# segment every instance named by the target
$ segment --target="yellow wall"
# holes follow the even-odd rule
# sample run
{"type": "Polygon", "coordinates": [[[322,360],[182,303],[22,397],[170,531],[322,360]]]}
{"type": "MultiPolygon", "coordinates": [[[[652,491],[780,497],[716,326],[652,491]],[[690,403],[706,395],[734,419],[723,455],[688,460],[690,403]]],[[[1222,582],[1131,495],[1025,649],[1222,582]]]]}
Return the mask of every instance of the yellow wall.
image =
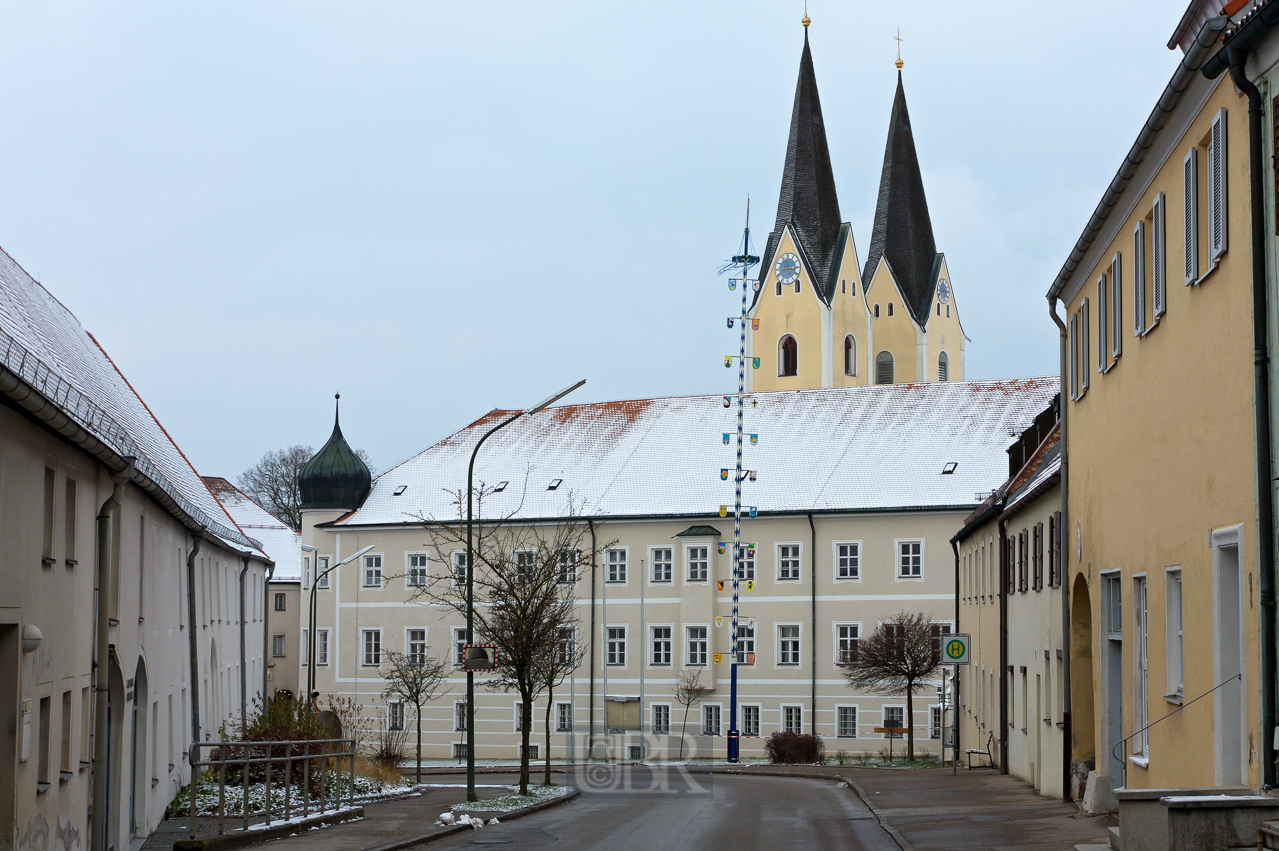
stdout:
{"type": "Polygon", "coordinates": [[[870,345],[868,330],[868,310],[862,290],[859,258],[851,234],[845,247],[838,279],[845,284],[841,287],[838,283],[833,295],[831,308],[832,326],[831,344],[833,371],[833,387],[865,385],[869,383],[866,353],[870,345]],[[855,375],[846,375],[844,369],[844,341],[847,334],[852,334],[856,342],[856,358],[855,375]]]}
{"type": "Polygon", "coordinates": [[[773,267],[765,271],[759,299],[752,316],[760,321],[760,328],[753,332],[753,353],[761,359],[760,369],[753,371],[753,390],[764,391],[821,387],[821,318],[824,307],[817,296],[807,265],[801,264],[800,293],[794,293],[794,284],[784,285],[780,296],[776,295],[776,262],[785,253],[799,254],[788,228],[783,234],[773,260],[773,267]],[[798,346],[797,376],[779,377],[779,342],[784,334],[790,333],[796,338],[798,346]]]}
{"type": "Polygon", "coordinates": [[[943,257],[940,278],[945,279],[950,289],[948,304],[939,305],[935,290],[929,305],[929,316],[927,322],[927,361],[925,374],[927,382],[939,380],[938,361],[941,352],[945,351],[949,358],[949,380],[962,380],[964,376],[963,366],[964,336],[953,286],[947,264],[943,257]]]}
{"type": "MultiPolygon", "coordinates": [[[[1096,752],[1099,771],[1106,771],[1105,669],[1099,647],[1106,643],[1100,629],[1100,571],[1120,569],[1123,598],[1123,735],[1133,733],[1133,576],[1147,573],[1149,719],[1154,721],[1177,707],[1165,699],[1165,567],[1182,566],[1185,701],[1214,687],[1214,583],[1210,532],[1240,524],[1245,639],[1244,689],[1247,711],[1245,755],[1247,783],[1255,788],[1260,783],[1255,601],[1247,591],[1255,582],[1255,482],[1253,460],[1250,279],[1246,105],[1225,76],[1094,267],[1076,273],[1083,288],[1070,299],[1068,315],[1076,314],[1085,295],[1090,301],[1089,351],[1085,354],[1091,385],[1084,397],[1067,405],[1070,467],[1068,553],[1071,587],[1077,574],[1086,580],[1092,612],[1092,681],[1074,685],[1075,717],[1088,716],[1077,704],[1092,697],[1093,730],[1075,729],[1075,756],[1096,752]],[[1219,267],[1196,287],[1182,286],[1182,159],[1189,147],[1204,137],[1219,106],[1228,108],[1228,249],[1219,267]],[[1132,229],[1161,190],[1167,198],[1167,312],[1147,336],[1133,336],[1132,229]],[[1097,374],[1097,281],[1117,249],[1123,256],[1122,355],[1107,374],[1097,374]]],[[[1151,729],[1149,767],[1129,763],[1127,783],[1130,788],[1214,785],[1214,698],[1209,697],[1151,729]]]]}
{"type": "Polygon", "coordinates": [[[886,263],[881,261],[872,276],[871,285],[866,294],[866,300],[873,313],[874,305],[878,303],[880,310],[879,317],[873,320],[874,348],[867,360],[872,371],[869,382],[874,383],[874,364],[879,352],[885,350],[890,351],[894,357],[894,383],[909,383],[917,381],[917,347],[921,331],[909,314],[905,301],[886,263]],[[888,305],[893,305],[893,316],[888,315],[888,305]]]}

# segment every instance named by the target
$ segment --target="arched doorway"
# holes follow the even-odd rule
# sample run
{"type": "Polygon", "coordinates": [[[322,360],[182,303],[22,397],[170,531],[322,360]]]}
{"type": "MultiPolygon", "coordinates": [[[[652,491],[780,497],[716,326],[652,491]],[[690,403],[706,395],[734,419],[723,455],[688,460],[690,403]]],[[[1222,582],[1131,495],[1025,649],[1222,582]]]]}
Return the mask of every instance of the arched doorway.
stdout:
{"type": "Polygon", "coordinates": [[[105,800],[107,828],[106,847],[110,851],[121,847],[121,826],[120,822],[121,808],[117,798],[123,788],[122,756],[124,718],[126,705],[124,680],[117,657],[112,649],[109,659],[108,677],[107,722],[106,787],[105,800]]]}
{"type": "Polygon", "coordinates": [[[145,661],[140,655],[135,672],[132,701],[130,711],[131,740],[130,755],[130,836],[145,838],[148,834],[146,822],[147,782],[147,753],[149,692],[145,661]]]}
{"type": "Polygon", "coordinates": [[[797,376],[797,340],[791,335],[787,334],[779,341],[778,376],[797,376]]]}
{"type": "Polygon", "coordinates": [[[1085,576],[1077,575],[1072,589],[1070,652],[1072,759],[1078,761],[1095,761],[1096,748],[1095,739],[1092,611],[1089,589],[1085,576]]]}

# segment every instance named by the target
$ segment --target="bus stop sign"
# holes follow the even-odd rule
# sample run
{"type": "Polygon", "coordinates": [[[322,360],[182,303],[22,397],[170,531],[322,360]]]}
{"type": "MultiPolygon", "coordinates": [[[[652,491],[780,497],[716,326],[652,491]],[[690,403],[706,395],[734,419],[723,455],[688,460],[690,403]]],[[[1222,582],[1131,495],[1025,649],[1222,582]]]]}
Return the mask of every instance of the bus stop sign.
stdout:
{"type": "Polygon", "coordinates": [[[965,665],[970,663],[970,634],[953,633],[940,635],[940,639],[942,647],[941,660],[942,664],[953,665],[965,665]]]}

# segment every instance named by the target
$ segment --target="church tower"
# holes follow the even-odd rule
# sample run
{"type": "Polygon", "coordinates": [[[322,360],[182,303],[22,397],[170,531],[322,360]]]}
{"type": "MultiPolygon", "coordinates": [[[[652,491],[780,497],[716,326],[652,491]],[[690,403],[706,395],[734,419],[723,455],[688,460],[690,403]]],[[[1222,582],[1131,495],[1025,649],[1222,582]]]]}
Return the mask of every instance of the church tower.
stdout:
{"type": "Polygon", "coordinates": [[[937,254],[901,79],[900,63],[868,259],[860,265],[850,224],[841,221],[805,19],[805,33],[775,225],[761,257],[760,279],[750,311],[749,353],[760,358],[760,369],[748,371],[754,391],[963,379],[965,340],[943,254],[937,254]]]}

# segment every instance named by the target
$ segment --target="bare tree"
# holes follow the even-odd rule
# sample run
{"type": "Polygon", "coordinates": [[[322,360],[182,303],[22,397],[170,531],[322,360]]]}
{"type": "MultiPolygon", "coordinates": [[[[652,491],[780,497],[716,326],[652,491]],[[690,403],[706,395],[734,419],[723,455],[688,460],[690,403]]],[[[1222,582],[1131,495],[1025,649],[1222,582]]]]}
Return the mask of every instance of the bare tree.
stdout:
{"type": "Polygon", "coordinates": [[[384,700],[398,698],[414,706],[416,722],[416,782],[421,783],[422,733],[421,715],[423,706],[446,692],[444,685],[448,672],[448,667],[444,661],[428,656],[424,648],[421,652],[413,651],[407,654],[391,650],[384,651],[381,675],[385,683],[382,695],[384,700]]]}
{"type": "Polygon", "coordinates": [[[903,611],[880,624],[874,632],[856,642],[840,662],[846,681],[853,689],[887,695],[905,693],[908,759],[914,760],[913,692],[918,681],[930,678],[939,667],[941,627],[930,620],[928,615],[903,611]]]}
{"type": "MultiPolygon", "coordinates": [[[[566,581],[562,569],[566,556],[581,563],[591,563],[597,553],[612,544],[602,544],[592,553],[586,524],[578,519],[578,511],[571,494],[565,516],[553,524],[524,525],[507,516],[474,523],[474,622],[477,642],[496,646],[497,668],[482,685],[493,691],[517,692],[521,701],[522,751],[520,765],[520,795],[529,794],[529,748],[534,701],[548,688],[565,676],[554,662],[563,630],[577,627],[572,581],[566,581]]],[[[466,492],[455,493],[458,516],[445,521],[421,518],[436,556],[444,563],[450,563],[448,554],[466,545],[466,492]]],[[[448,606],[464,617],[467,611],[465,566],[458,575],[432,575],[424,585],[415,587],[414,599],[448,606]]],[[[483,497],[492,490],[478,489],[476,517],[483,517],[483,497]]]]}
{"type": "MultiPolygon", "coordinates": [[[[564,626],[559,628],[559,635],[553,654],[542,661],[544,668],[540,675],[545,687],[546,699],[544,772],[543,785],[551,785],[551,760],[550,756],[555,687],[559,685],[577,669],[583,657],[583,652],[574,626],[564,626]]],[[[575,551],[563,551],[560,557],[560,582],[571,583],[577,582],[579,553],[575,551]]]]}
{"type": "MultiPolygon", "coordinates": [[[[236,483],[241,490],[274,516],[294,529],[300,529],[301,522],[300,493],[297,482],[298,474],[315,452],[311,446],[295,445],[284,449],[269,451],[255,464],[246,470],[237,478],[236,483]]],[[[371,476],[376,472],[365,450],[356,450],[355,454],[368,466],[371,476]]]]}
{"type": "Polygon", "coordinates": [[[680,746],[680,759],[682,760],[689,711],[692,705],[700,701],[710,689],[701,682],[702,668],[686,668],[681,672],[673,691],[673,696],[677,703],[685,708],[680,746]]]}

